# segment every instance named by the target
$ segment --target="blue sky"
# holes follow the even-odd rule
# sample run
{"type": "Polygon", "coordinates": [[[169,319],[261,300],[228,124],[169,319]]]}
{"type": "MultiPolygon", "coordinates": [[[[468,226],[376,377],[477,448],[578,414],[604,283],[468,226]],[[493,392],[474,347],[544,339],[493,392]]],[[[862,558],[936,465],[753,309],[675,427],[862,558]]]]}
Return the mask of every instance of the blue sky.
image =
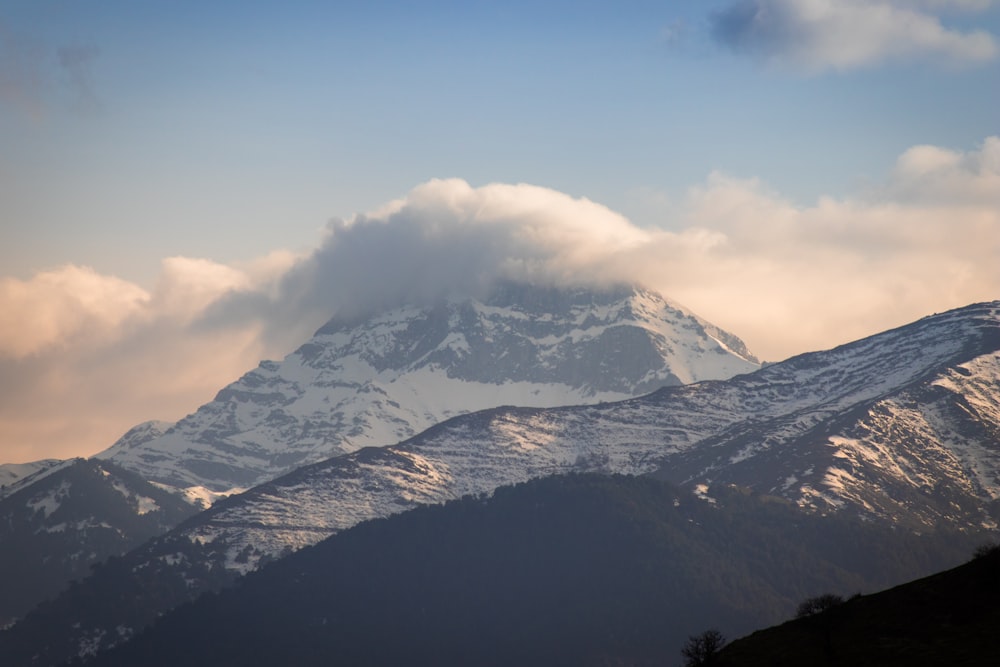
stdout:
{"type": "MultiPolygon", "coordinates": [[[[646,235],[642,279],[746,339],[760,355],[773,359],[830,345],[972,300],[1000,297],[1000,280],[988,260],[998,248],[1000,93],[1000,7],[986,0],[775,0],[699,2],[340,2],[336,3],[6,1],[0,8],[0,230],[0,367],[26,397],[0,409],[0,461],[73,450],[58,444],[81,429],[90,434],[77,450],[90,453],[142,418],[179,418],[263,356],[282,356],[327,313],[276,309],[228,325],[226,355],[219,338],[198,338],[205,311],[233,290],[286,298],[281,278],[332,242],[331,220],[348,220],[406,196],[485,197],[490,183],[529,184],[546,189],[546,213],[559,218],[562,198],[593,201],[597,211],[580,233],[618,224],[617,214],[646,235]],[[150,357],[197,365],[202,354],[218,361],[142,392],[130,388],[158,369],[150,357]],[[117,393],[103,387],[89,403],[71,398],[79,387],[125,384],[117,393]],[[74,418],[58,429],[42,412],[58,406],[74,418]],[[181,348],[148,332],[155,324],[186,340],[181,348]],[[302,324],[278,336],[277,312],[302,324]],[[29,399],[37,405],[37,423],[25,416],[29,399]],[[419,189],[436,178],[451,185],[419,189]],[[114,381],[97,370],[118,369],[114,381]]],[[[601,268],[574,265],[573,271],[629,278],[605,256],[601,268]]],[[[336,274],[338,280],[378,282],[377,275],[336,274]]],[[[14,396],[9,378],[0,396],[14,396]]]]}

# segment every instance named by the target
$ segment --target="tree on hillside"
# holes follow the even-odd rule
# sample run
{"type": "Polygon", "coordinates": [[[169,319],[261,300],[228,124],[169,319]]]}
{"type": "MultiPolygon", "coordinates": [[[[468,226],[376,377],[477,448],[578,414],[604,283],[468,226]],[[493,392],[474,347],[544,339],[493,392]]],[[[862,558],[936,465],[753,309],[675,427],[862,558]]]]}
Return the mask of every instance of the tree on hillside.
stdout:
{"type": "Polygon", "coordinates": [[[806,599],[797,607],[796,618],[803,618],[816,615],[843,603],[843,597],[830,593],[806,599]]]}
{"type": "Polygon", "coordinates": [[[980,545],[973,551],[973,560],[985,558],[1000,553],[1000,542],[995,542],[991,541],[980,545]]]}
{"type": "Polygon", "coordinates": [[[804,600],[798,607],[795,619],[804,619],[822,639],[824,652],[831,655],[834,653],[833,646],[833,630],[837,621],[835,609],[844,603],[844,599],[838,595],[828,593],[804,600]]]}
{"type": "Polygon", "coordinates": [[[697,635],[690,636],[681,650],[685,667],[700,667],[713,664],[715,657],[725,643],[725,638],[719,630],[711,629],[697,635]]]}

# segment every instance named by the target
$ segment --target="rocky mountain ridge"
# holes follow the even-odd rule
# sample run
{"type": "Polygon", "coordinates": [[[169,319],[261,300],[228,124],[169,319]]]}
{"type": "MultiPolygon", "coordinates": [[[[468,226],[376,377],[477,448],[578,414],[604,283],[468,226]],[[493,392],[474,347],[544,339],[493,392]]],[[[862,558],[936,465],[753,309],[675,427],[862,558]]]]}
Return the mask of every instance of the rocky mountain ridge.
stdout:
{"type": "MultiPolygon", "coordinates": [[[[265,362],[219,392],[215,399],[176,424],[156,420],[138,424],[93,461],[126,468],[163,490],[177,492],[192,505],[172,522],[157,522],[157,532],[166,532],[180,518],[246,486],[331,455],[374,445],[391,445],[450,416],[503,404],[554,405],[619,399],[678,382],[755,370],[759,365],[739,339],[655,294],[637,287],[589,288],[554,288],[504,282],[481,298],[444,298],[423,306],[409,305],[369,314],[338,315],[282,362],[265,362]]],[[[48,493],[47,477],[84,464],[76,460],[0,465],[0,498],[29,488],[48,493]]],[[[46,561],[74,560],[74,575],[138,542],[120,542],[117,547],[92,550],[82,559],[73,540],[50,541],[46,561]]],[[[20,578],[38,583],[38,595],[24,594],[27,601],[56,593],[67,577],[40,582],[43,561],[29,559],[19,565],[20,578]]],[[[116,496],[116,478],[97,476],[90,480],[89,497],[116,496]]],[[[82,503],[81,511],[90,511],[87,525],[119,525],[98,515],[102,507],[114,513],[117,506],[82,503]]],[[[11,530],[34,531],[33,514],[12,513],[11,530]]],[[[297,548],[302,542],[292,541],[280,550],[297,548]]],[[[28,610],[23,604],[13,614],[28,610]]]]}
{"type": "Polygon", "coordinates": [[[453,419],[393,447],[364,450],[306,467],[218,504],[187,528],[188,537],[224,550],[232,567],[252,570],[256,557],[271,558],[366,519],[385,516],[419,504],[444,501],[551,474],[579,471],[659,474],[676,482],[697,485],[708,498],[712,484],[734,483],[785,497],[803,507],[824,513],[843,509],[914,526],[935,524],[993,526],[992,503],[1000,494],[1000,308],[995,302],[953,311],[826,352],[803,355],[730,380],[663,389],[646,397],[611,404],[550,409],[500,408],[453,419]],[[908,405],[909,413],[888,411],[895,405],[908,405]],[[868,443],[853,436],[863,431],[869,434],[868,443]]]}
{"type": "Polygon", "coordinates": [[[135,428],[97,458],[110,460],[159,483],[220,493],[261,483],[298,467],[366,447],[396,444],[454,415],[504,405],[547,407],[617,400],[647,393],[660,387],[708,379],[721,379],[760,368],[741,340],[651,292],[634,286],[600,289],[540,287],[504,282],[483,299],[443,299],[429,306],[404,306],[364,317],[335,317],[282,362],[266,361],[219,392],[215,399],[174,425],[151,422],[135,428]]]}
{"type": "MultiPolygon", "coordinates": [[[[919,531],[938,526],[967,532],[995,526],[1000,422],[1000,301],[958,309],[824,352],[806,354],[728,380],[667,387],[641,398],[586,406],[551,408],[496,408],[451,419],[395,446],[363,449],[314,464],[220,502],[167,535],[126,556],[124,569],[158,571],[160,577],[185,583],[179,601],[218,586],[268,561],[363,521],[532,479],[565,472],[652,473],[683,483],[708,503],[715,487],[733,482],[784,498],[809,512],[850,514],[919,531]]],[[[78,638],[78,647],[114,644],[113,628],[96,626],[69,611],[65,631],[78,638]]],[[[143,620],[131,610],[115,621],[128,629],[143,620]]]]}
{"type": "Polygon", "coordinates": [[[45,459],[36,461],[18,464],[0,464],[0,499],[7,497],[25,486],[41,479],[48,474],[55,471],[59,465],[64,465],[69,462],[57,459],[45,459]]]}
{"type": "Polygon", "coordinates": [[[72,579],[81,579],[90,573],[90,567],[112,556],[119,556],[169,529],[196,511],[190,504],[109,462],[81,459],[73,459],[45,468],[45,474],[0,500],[0,611],[0,626],[7,625],[47,597],[57,595],[72,579]]]}

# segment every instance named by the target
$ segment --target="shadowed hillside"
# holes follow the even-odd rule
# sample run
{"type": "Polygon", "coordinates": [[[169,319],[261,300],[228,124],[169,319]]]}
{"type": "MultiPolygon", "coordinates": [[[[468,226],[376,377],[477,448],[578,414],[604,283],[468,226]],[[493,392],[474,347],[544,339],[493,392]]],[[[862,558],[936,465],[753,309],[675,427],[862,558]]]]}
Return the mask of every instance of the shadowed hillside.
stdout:
{"type": "Polygon", "coordinates": [[[784,501],[730,489],[709,503],[670,485],[647,478],[588,476],[552,477],[498,490],[492,497],[472,497],[363,524],[261,569],[230,590],[208,595],[165,616],[151,630],[97,660],[93,665],[350,664],[383,665],[416,664],[454,665],[673,664],[685,637],[712,624],[732,636],[789,616],[798,600],[825,590],[868,590],[957,560],[961,538],[901,535],[867,523],[807,515],[784,501]]]}
{"type": "Polygon", "coordinates": [[[968,563],[954,569],[874,594],[850,599],[819,614],[796,619],[736,641],[722,650],[715,665],[752,667],[758,665],[772,667],[806,665],[994,665],[998,655],[997,630],[1000,625],[1000,549],[994,547],[968,563]]]}

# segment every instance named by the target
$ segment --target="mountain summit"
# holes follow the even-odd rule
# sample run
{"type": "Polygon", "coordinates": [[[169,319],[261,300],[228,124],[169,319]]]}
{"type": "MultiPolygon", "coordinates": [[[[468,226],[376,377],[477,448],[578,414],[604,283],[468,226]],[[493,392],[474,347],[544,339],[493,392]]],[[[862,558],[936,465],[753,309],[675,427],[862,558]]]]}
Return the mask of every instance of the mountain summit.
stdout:
{"type": "MultiPolygon", "coordinates": [[[[16,664],[51,665],[119,643],[169,609],[234,581],[238,575],[367,520],[397,514],[410,508],[494,492],[499,487],[560,473],[581,472],[655,474],[680,484],[713,507],[735,488],[746,488],[813,515],[830,514],[895,531],[973,535],[998,526],[1000,497],[1000,301],[957,309],[827,351],[806,354],[725,380],[664,387],[646,396],[618,402],[551,408],[502,407],[454,417],[396,445],[360,449],[303,467],[238,495],[226,498],[162,536],[133,551],[44,607],[39,607],[0,637],[0,659],[16,664]],[[105,606],[99,621],[87,606],[95,599],[105,606]],[[9,659],[14,655],[41,656],[32,662],[9,659]]],[[[688,317],[691,332],[701,325],[688,317]]]]}
{"type": "Polygon", "coordinates": [[[739,339],[652,292],[628,285],[602,289],[541,287],[509,282],[497,285],[486,298],[442,299],[429,306],[403,306],[361,317],[334,317],[301,347],[280,362],[266,361],[219,392],[216,398],[176,424],[148,423],[135,428],[97,457],[110,460],[153,481],[181,488],[203,487],[218,493],[261,483],[300,466],[367,447],[393,445],[455,415],[503,405],[542,407],[620,400],[671,386],[709,379],[721,379],[756,370],[760,365],[739,339]]]}
{"type": "Polygon", "coordinates": [[[420,504],[432,504],[547,475],[571,472],[653,473],[695,489],[707,501],[713,487],[733,483],[784,498],[806,510],[820,513],[845,512],[925,531],[941,525],[968,531],[994,527],[1000,496],[1000,456],[997,452],[1000,414],[1000,301],[952,311],[828,351],[805,354],[726,381],[667,387],[644,397],[609,404],[543,409],[503,407],[454,418],[395,446],[361,450],[302,468],[219,503],[184,526],[181,542],[205,543],[230,570],[245,572],[291,548],[299,548],[368,519],[387,516],[420,504]]]}

